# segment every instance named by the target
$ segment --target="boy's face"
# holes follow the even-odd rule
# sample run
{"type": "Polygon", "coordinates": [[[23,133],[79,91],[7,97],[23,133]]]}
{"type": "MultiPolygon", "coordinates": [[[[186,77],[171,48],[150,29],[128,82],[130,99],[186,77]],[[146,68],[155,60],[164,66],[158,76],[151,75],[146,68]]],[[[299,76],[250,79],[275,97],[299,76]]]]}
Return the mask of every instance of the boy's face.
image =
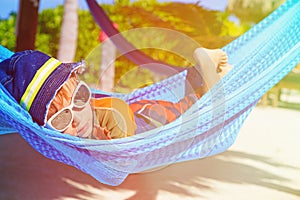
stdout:
{"type": "Polygon", "coordinates": [[[47,124],[54,129],[61,132],[71,135],[81,137],[88,137],[92,134],[94,125],[93,112],[90,102],[91,92],[88,86],[83,82],[78,83],[75,77],[73,77],[68,80],[60,90],[53,101],[50,106],[48,115],[47,120],[48,118],[47,124]]]}
{"type": "Polygon", "coordinates": [[[87,104],[84,108],[78,109],[79,108],[74,108],[72,109],[74,116],[72,124],[64,131],[64,133],[80,137],[88,137],[91,133],[92,135],[93,127],[93,112],[90,104],[87,104]]]}
{"type": "MultiPolygon", "coordinates": [[[[93,127],[93,122],[94,124],[93,117],[93,112],[90,103],[88,103],[82,108],[78,108],[74,107],[72,108],[73,116],[73,121],[69,127],[64,131],[64,133],[80,137],[88,137],[91,133],[92,135],[93,127]]],[[[67,101],[69,102],[69,106],[71,104],[72,98],[67,99],[67,101]]],[[[74,85],[73,91],[75,91],[77,84],[76,86],[74,85]]]]}

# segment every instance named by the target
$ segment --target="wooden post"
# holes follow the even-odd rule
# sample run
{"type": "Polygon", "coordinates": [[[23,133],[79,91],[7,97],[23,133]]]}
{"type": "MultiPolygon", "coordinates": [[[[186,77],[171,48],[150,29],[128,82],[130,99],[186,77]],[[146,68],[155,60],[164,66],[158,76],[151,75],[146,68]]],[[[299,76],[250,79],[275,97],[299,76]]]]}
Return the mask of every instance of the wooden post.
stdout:
{"type": "Polygon", "coordinates": [[[38,16],[39,0],[19,0],[19,10],[17,16],[16,38],[17,38],[15,51],[21,51],[31,49],[35,49],[35,41],[37,29],[38,21],[38,16]]]}

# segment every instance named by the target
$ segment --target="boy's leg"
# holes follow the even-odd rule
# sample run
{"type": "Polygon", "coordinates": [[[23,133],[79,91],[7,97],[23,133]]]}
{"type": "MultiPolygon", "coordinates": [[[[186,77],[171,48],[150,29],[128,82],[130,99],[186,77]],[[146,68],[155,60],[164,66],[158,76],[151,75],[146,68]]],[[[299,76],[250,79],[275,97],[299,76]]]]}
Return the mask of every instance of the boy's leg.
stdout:
{"type": "Polygon", "coordinates": [[[173,103],[168,101],[158,100],[141,100],[134,103],[130,104],[130,107],[134,113],[135,117],[141,117],[148,121],[150,123],[154,123],[155,126],[158,127],[162,125],[167,124],[175,120],[176,119],[185,112],[201,97],[200,94],[191,94],[187,96],[186,96],[178,102],[177,103],[173,103]]]}
{"type": "Polygon", "coordinates": [[[201,84],[201,80],[205,81],[207,88],[211,87],[225,75],[219,75],[217,71],[226,66],[227,68],[227,57],[226,53],[219,49],[215,50],[209,50],[202,48],[195,50],[194,56],[197,62],[197,65],[189,69],[188,74],[190,79],[186,80],[190,83],[190,86],[192,86],[188,92],[186,90],[186,96],[178,102],[174,103],[166,101],[158,100],[143,100],[130,104],[130,107],[134,113],[135,117],[140,119],[136,121],[146,122],[152,125],[144,129],[144,131],[148,130],[152,128],[158,127],[171,122],[175,120],[186,111],[203,95],[205,86],[201,84]]]}

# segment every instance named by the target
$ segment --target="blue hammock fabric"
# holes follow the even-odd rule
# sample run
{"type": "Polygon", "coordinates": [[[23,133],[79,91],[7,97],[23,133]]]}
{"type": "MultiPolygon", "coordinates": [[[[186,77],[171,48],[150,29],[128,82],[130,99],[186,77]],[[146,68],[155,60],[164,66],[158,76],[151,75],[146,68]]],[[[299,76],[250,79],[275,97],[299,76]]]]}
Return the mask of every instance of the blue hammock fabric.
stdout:
{"type": "MultiPolygon", "coordinates": [[[[35,149],[48,158],[71,165],[92,176],[102,183],[115,186],[121,184],[129,174],[136,173],[166,165],[189,160],[203,158],[217,154],[226,150],[233,144],[244,121],[263,95],[293,69],[300,60],[300,2],[296,0],[289,0],[269,16],[243,35],[223,48],[228,54],[231,63],[235,66],[232,71],[205,94],[201,99],[176,121],[156,129],[127,138],[104,141],[83,139],[63,134],[43,128],[34,123],[29,114],[18,105],[1,84],[0,87],[0,112],[1,116],[0,123],[2,133],[17,132],[35,149]]],[[[183,95],[186,70],[163,81],[135,91],[129,94],[121,94],[113,93],[112,95],[122,98],[129,102],[133,102],[142,99],[163,99],[175,101],[183,95]]],[[[1,46],[0,51],[0,60],[9,57],[13,53],[1,46]]],[[[95,93],[102,93],[95,89],[95,93]]]]}

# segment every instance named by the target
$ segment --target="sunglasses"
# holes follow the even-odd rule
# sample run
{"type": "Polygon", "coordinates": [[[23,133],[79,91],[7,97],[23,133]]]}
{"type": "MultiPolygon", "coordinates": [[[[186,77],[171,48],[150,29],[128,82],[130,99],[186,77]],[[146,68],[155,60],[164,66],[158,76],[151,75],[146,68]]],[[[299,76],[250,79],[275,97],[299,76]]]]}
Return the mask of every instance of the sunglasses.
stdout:
{"type": "Polygon", "coordinates": [[[80,109],[84,108],[87,104],[89,104],[91,97],[91,91],[87,84],[82,81],[80,81],[75,90],[72,96],[72,100],[70,105],[62,109],[57,112],[52,116],[50,118],[47,122],[46,127],[51,128],[55,130],[60,132],[64,132],[72,123],[74,118],[74,114],[72,110],[75,108],[76,109],[80,109]]]}

